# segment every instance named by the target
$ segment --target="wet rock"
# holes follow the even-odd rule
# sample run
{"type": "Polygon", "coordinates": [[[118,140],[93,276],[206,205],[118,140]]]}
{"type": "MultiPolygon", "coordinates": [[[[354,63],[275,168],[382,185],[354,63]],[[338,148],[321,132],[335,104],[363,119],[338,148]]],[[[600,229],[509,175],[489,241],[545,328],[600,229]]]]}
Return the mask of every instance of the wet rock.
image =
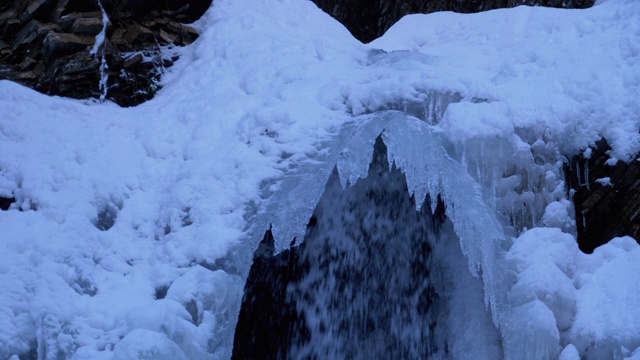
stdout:
{"type": "Polygon", "coordinates": [[[88,47],[92,47],[95,42],[95,38],[87,36],[80,36],[69,33],[49,33],[44,42],[42,51],[46,59],[51,59],[75,53],[88,47]]]}
{"type": "Polygon", "coordinates": [[[23,61],[19,64],[17,66],[20,70],[25,71],[33,69],[37,64],[37,61],[29,57],[25,57],[23,61]]]}
{"type": "MultiPolygon", "coordinates": [[[[70,0],[65,4],[65,8],[62,14],[63,16],[71,14],[80,13],[97,12],[101,11],[97,1],[95,0],[70,0]]],[[[101,0],[100,2],[104,5],[107,3],[117,2],[121,0],[101,0]]]]}
{"type": "Polygon", "coordinates": [[[2,28],[7,22],[8,21],[12,19],[15,19],[17,15],[17,10],[12,8],[7,11],[0,13],[0,28],[2,28]]]}
{"type": "Polygon", "coordinates": [[[1,76],[5,79],[15,81],[21,83],[27,82],[31,82],[37,79],[38,77],[34,72],[30,71],[14,72],[10,70],[8,71],[0,72],[0,76],[1,76]]]}
{"type": "Polygon", "coordinates": [[[191,27],[175,22],[167,22],[167,29],[171,32],[175,34],[173,38],[175,43],[182,45],[183,44],[188,44],[194,41],[198,36],[197,31],[191,27]]]}
{"type": "Polygon", "coordinates": [[[65,94],[70,97],[78,98],[95,97],[100,97],[99,89],[95,85],[99,80],[99,72],[100,62],[98,58],[89,54],[88,52],[79,52],[72,55],[55,59],[51,64],[35,86],[36,90],[52,94],[65,94]]]}
{"type": "Polygon", "coordinates": [[[124,60],[122,67],[125,69],[128,69],[134,66],[139,64],[143,61],[143,57],[142,54],[137,54],[135,55],[130,57],[124,60]]]}
{"type": "Polygon", "coordinates": [[[58,22],[67,5],[69,1],[70,0],[58,0],[56,4],[51,13],[51,15],[49,19],[51,22],[58,22]]]}
{"type": "Polygon", "coordinates": [[[0,32],[0,34],[2,38],[7,39],[11,37],[19,30],[21,23],[21,21],[17,19],[8,19],[0,32]]]}
{"type": "Polygon", "coordinates": [[[127,31],[123,28],[119,27],[114,30],[111,34],[110,38],[110,42],[116,45],[122,45],[126,46],[125,36],[126,32],[127,31]]]}
{"type": "Polygon", "coordinates": [[[99,11],[92,11],[90,12],[78,12],[62,16],[59,21],[59,23],[64,31],[72,32],[73,27],[76,22],[80,20],[81,21],[86,21],[80,19],[94,19],[99,21],[100,25],[100,31],[102,27],[102,13],[99,11]]]}
{"type": "Polygon", "coordinates": [[[172,45],[177,43],[178,41],[177,42],[178,39],[176,35],[173,35],[164,31],[165,30],[159,30],[158,34],[161,39],[167,43],[172,45]]]}
{"type": "Polygon", "coordinates": [[[101,78],[107,78],[107,99],[115,102],[122,106],[134,106],[153,97],[159,88],[159,80],[166,68],[177,59],[177,52],[173,47],[187,45],[198,39],[197,31],[181,22],[192,22],[202,15],[211,4],[211,0],[131,1],[101,1],[108,14],[109,22],[106,29],[106,39],[97,54],[91,55],[96,35],[103,31],[103,15],[96,0],[17,0],[12,2],[0,2],[0,78],[15,81],[47,94],[79,98],[99,98],[103,93],[98,89],[101,78]],[[106,71],[101,74],[100,65],[104,58],[108,66],[106,71]]]}
{"type": "Polygon", "coordinates": [[[161,1],[153,0],[122,0],[117,2],[109,1],[103,1],[103,6],[109,10],[115,9],[120,12],[129,12],[132,16],[136,16],[140,14],[146,14],[152,11],[157,11],[165,15],[175,16],[182,15],[186,22],[194,22],[190,19],[197,19],[201,17],[211,4],[211,0],[165,0],[161,1]]]}
{"type": "Polygon", "coordinates": [[[0,58],[7,56],[10,54],[11,54],[11,49],[9,45],[4,42],[0,40],[0,58]]]}
{"type": "Polygon", "coordinates": [[[630,236],[634,238],[640,243],[640,155],[628,163],[611,160],[607,152],[610,148],[607,141],[603,139],[585,153],[573,157],[565,168],[565,175],[574,204],[579,247],[583,252],[590,253],[597,247],[606,243],[614,237],[625,236],[630,236]]]}
{"type": "Polygon", "coordinates": [[[104,26],[101,18],[90,17],[86,18],[79,18],[74,21],[71,27],[71,31],[73,34],[95,36],[101,32],[104,26]]]}
{"type": "Polygon", "coordinates": [[[28,20],[32,18],[35,12],[44,4],[45,4],[46,0],[32,0],[26,8],[21,14],[19,18],[23,22],[28,20]]]}
{"type": "Polygon", "coordinates": [[[138,42],[150,42],[154,40],[154,33],[145,27],[138,24],[134,24],[127,29],[124,39],[127,43],[133,44],[138,42]]]}
{"type": "Polygon", "coordinates": [[[36,20],[30,20],[24,27],[13,36],[12,46],[14,50],[21,49],[28,47],[33,42],[37,39],[40,39],[47,34],[52,30],[56,28],[56,24],[44,24],[36,20]]]}

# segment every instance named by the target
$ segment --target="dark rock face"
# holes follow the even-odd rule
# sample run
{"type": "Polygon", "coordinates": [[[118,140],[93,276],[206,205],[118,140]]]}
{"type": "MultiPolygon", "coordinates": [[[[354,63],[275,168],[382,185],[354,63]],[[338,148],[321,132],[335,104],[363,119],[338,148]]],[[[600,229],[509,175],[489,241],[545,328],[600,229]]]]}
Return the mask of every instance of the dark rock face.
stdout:
{"type": "Polygon", "coordinates": [[[332,175],[308,225],[304,242],[275,255],[274,238],[269,229],[256,251],[245,289],[234,340],[233,359],[336,358],[424,358],[438,350],[433,339],[436,324],[431,305],[437,297],[430,280],[431,250],[444,220],[444,205],[440,201],[434,214],[430,211],[428,198],[422,211],[416,211],[415,199],[409,196],[405,176],[394,166],[389,168],[386,147],[378,137],[368,177],[343,190],[336,172],[332,175]]]}
{"type": "Polygon", "coordinates": [[[591,155],[588,159],[583,154],[573,157],[570,162],[565,168],[565,174],[570,191],[575,190],[573,197],[578,236],[578,241],[580,248],[583,252],[590,253],[597,247],[604,244],[614,237],[623,236],[633,236],[640,244],[640,155],[627,164],[621,161],[610,165],[606,163],[609,158],[606,152],[610,149],[605,139],[597,143],[595,147],[591,149],[591,155]]]}
{"type": "Polygon", "coordinates": [[[407,14],[424,13],[431,13],[439,11],[453,11],[463,13],[472,13],[500,8],[516,7],[520,5],[557,7],[558,8],[586,8],[592,6],[596,0],[396,0],[353,0],[349,1],[333,0],[312,0],[316,5],[343,24],[356,38],[365,43],[369,42],[379,37],[402,17],[407,14]]]}
{"type": "Polygon", "coordinates": [[[212,2],[211,0],[165,0],[161,1],[153,0],[101,0],[101,3],[108,12],[131,12],[139,15],[143,15],[155,11],[169,13],[175,13],[180,14],[184,22],[192,22],[201,17],[210,6],[212,2]]]}
{"type": "Polygon", "coordinates": [[[81,99],[86,98],[105,98],[124,106],[133,106],[152,98],[158,88],[158,81],[165,68],[171,66],[177,57],[172,47],[190,44],[199,36],[193,28],[183,24],[197,20],[211,4],[211,0],[176,0],[166,1],[144,0],[95,0],[17,0],[0,2],[0,78],[15,81],[44,93],[81,99]],[[101,4],[109,16],[105,41],[97,52],[91,54],[98,35],[104,28],[101,4]]]}

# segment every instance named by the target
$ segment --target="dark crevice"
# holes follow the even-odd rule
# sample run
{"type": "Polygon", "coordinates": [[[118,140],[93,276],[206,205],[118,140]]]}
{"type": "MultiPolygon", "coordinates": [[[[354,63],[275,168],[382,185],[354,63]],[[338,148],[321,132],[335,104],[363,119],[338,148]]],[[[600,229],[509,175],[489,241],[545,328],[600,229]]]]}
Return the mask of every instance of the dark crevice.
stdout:
{"type": "Polygon", "coordinates": [[[87,295],[91,297],[95,296],[98,291],[97,287],[89,280],[85,278],[80,276],[72,286],[72,287],[78,294],[83,295],[87,295]]]}
{"type": "Polygon", "coordinates": [[[16,202],[16,199],[12,197],[4,197],[0,196],[0,210],[5,211],[9,210],[12,204],[16,202]]]}
{"type": "MultiPolygon", "coordinates": [[[[73,13],[86,12],[91,12],[100,11],[99,5],[96,0],[68,0],[68,1],[61,14],[63,16],[73,13]]],[[[55,3],[55,0],[50,2],[55,3]]]]}
{"type": "Polygon", "coordinates": [[[117,216],[117,212],[110,207],[108,207],[103,210],[99,212],[94,224],[97,229],[101,231],[106,231],[110,229],[115,223],[117,216]]]}
{"type": "Polygon", "coordinates": [[[18,356],[18,360],[37,360],[38,358],[37,348],[37,344],[34,342],[28,352],[22,354],[18,356]]]}
{"type": "Polygon", "coordinates": [[[119,210],[122,208],[122,204],[108,203],[101,208],[98,213],[96,218],[94,219],[93,223],[96,228],[101,231],[106,231],[114,226],[118,215],[119,210]]]}
{"type": "Polygon", "coordinates": [[[158,300],[164,299],[166,297],[169,287],[169,286],[164,285],[166,286],[163,286],[156,288],[155,293],[155,299],[158,300]]]}
{"type": "Polygon", "coordinates": [[[197,326],[199,326],[201,322],[201,318],[200,313],[196,302],[193,298],[190,302],[185,305],[185,308],[190,315],[192,319],[192,323],[197,326]]]}
{"type": "Polygon", "coordinates": [[[162,13],[174,15],[178,14],[182,15],[186,22],[193,22],[201,17],[211,5],[212,0],[164,0],[160,1],[154,0],[100,0],[103,6],[108,13],[112,14],[116,12],[130,12],[137,15],[146,14],[154,11],[162,13]]]}

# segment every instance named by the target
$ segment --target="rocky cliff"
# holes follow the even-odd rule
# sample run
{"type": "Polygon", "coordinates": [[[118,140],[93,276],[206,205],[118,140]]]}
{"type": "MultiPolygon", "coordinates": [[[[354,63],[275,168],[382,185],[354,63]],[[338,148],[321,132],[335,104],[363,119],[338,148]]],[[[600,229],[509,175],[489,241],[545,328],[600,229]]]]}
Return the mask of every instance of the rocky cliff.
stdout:
{"type": "Polygon", "coordinates": [[[0,2],[0,79],[12,80],[47,94],[78,98],[99,98],[111,100],[122,106],[133,106],[151,98],[158,88],[158,80],[166,67],[171,66],[177,57],[173,47],[186,45],[194,41],[198,36],[197,32],[185,23],[193,22],[202,15],[211,4],[211,0],[170,0],[166,1],[138,0],[4,0],[0,2]]]}

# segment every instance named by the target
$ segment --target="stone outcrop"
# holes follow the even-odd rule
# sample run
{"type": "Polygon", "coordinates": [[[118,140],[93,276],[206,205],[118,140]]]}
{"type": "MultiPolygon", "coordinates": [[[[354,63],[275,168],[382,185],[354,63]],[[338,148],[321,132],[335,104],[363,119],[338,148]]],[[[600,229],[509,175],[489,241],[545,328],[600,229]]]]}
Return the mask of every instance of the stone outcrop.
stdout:
{"type": "Polygon", "coordinates": [[[144,0],[89,0],[18,0],[0,2],[0,79],[13,80],[44,93],[81,99],[86,98],[99,98],[106,94],[99,84],[103,77],[107,79],[106,99],[111,100],[122,106],[133,106],[151,98],[158,89],[158,81],[163,71],[178,59],[173,47],[191,44],[198,36],[196,30],[185,24],[197,20],[211,4],[211,0],[171,0],[166,1],[144,0]],[[106,11],[108,18],[104,42],[100,49],[92,53],[97,37],[104,29],[102,8],[106,11]]]}
{"type": "Polygon", "coordinates": [[[611,161],[607,151],[611,149],[604,138],[587,152],[588,156],[583,153],[572,158],[565,168],[565,173],[569,190],[574,202],[579,247],[583,252],[590,253],[597,247],[606,243],[614,237],[623,236],[630,236],[634,238],[640,243],[640,154],[628,163],[620,161],[611,161]]]}
{"type": "Polygon", "coordinates": [[[596,0],[353,0],[349,1],[337,0],[312,0],[315,4],[343,24],[356,38],[365,43],[369,42],[381,36],[389,28],[405,15],[419,13],[431,13],[439,11],[451,11],[463,13],[472,13],[500,8],[514,7],[519,5],[544,6],[562,8],[584,8],[592,6],[596,0]]]}
{"type": "Polygon", "coordinates": [[[235,334],[232,359],[347,358],[408,358],[423,359],[435,352],[446,352],[446,348],[438,349],[434,340],[437,325],[432,304],[438,298],[430,279],[432,247],[438,239],[441,225],[445,222],[444,205],[440,200],[434,214],[430,209],[431,199],[427,199],[421,211],[416,211],[415,199],[409,194],[404,174],[394,166],[389,168],[386,147],[379,136],[375,146],[374,155],[367,178],[343,190],[336,172],[332,175],[307,227],[304,241],[296,247],[294,238],[290,248],[276,255],[273,234],[267,231],[255,254],[246,284],[235,334]],[[411,336],[407,336],[405,329],[411,329],[411,336]]]}

